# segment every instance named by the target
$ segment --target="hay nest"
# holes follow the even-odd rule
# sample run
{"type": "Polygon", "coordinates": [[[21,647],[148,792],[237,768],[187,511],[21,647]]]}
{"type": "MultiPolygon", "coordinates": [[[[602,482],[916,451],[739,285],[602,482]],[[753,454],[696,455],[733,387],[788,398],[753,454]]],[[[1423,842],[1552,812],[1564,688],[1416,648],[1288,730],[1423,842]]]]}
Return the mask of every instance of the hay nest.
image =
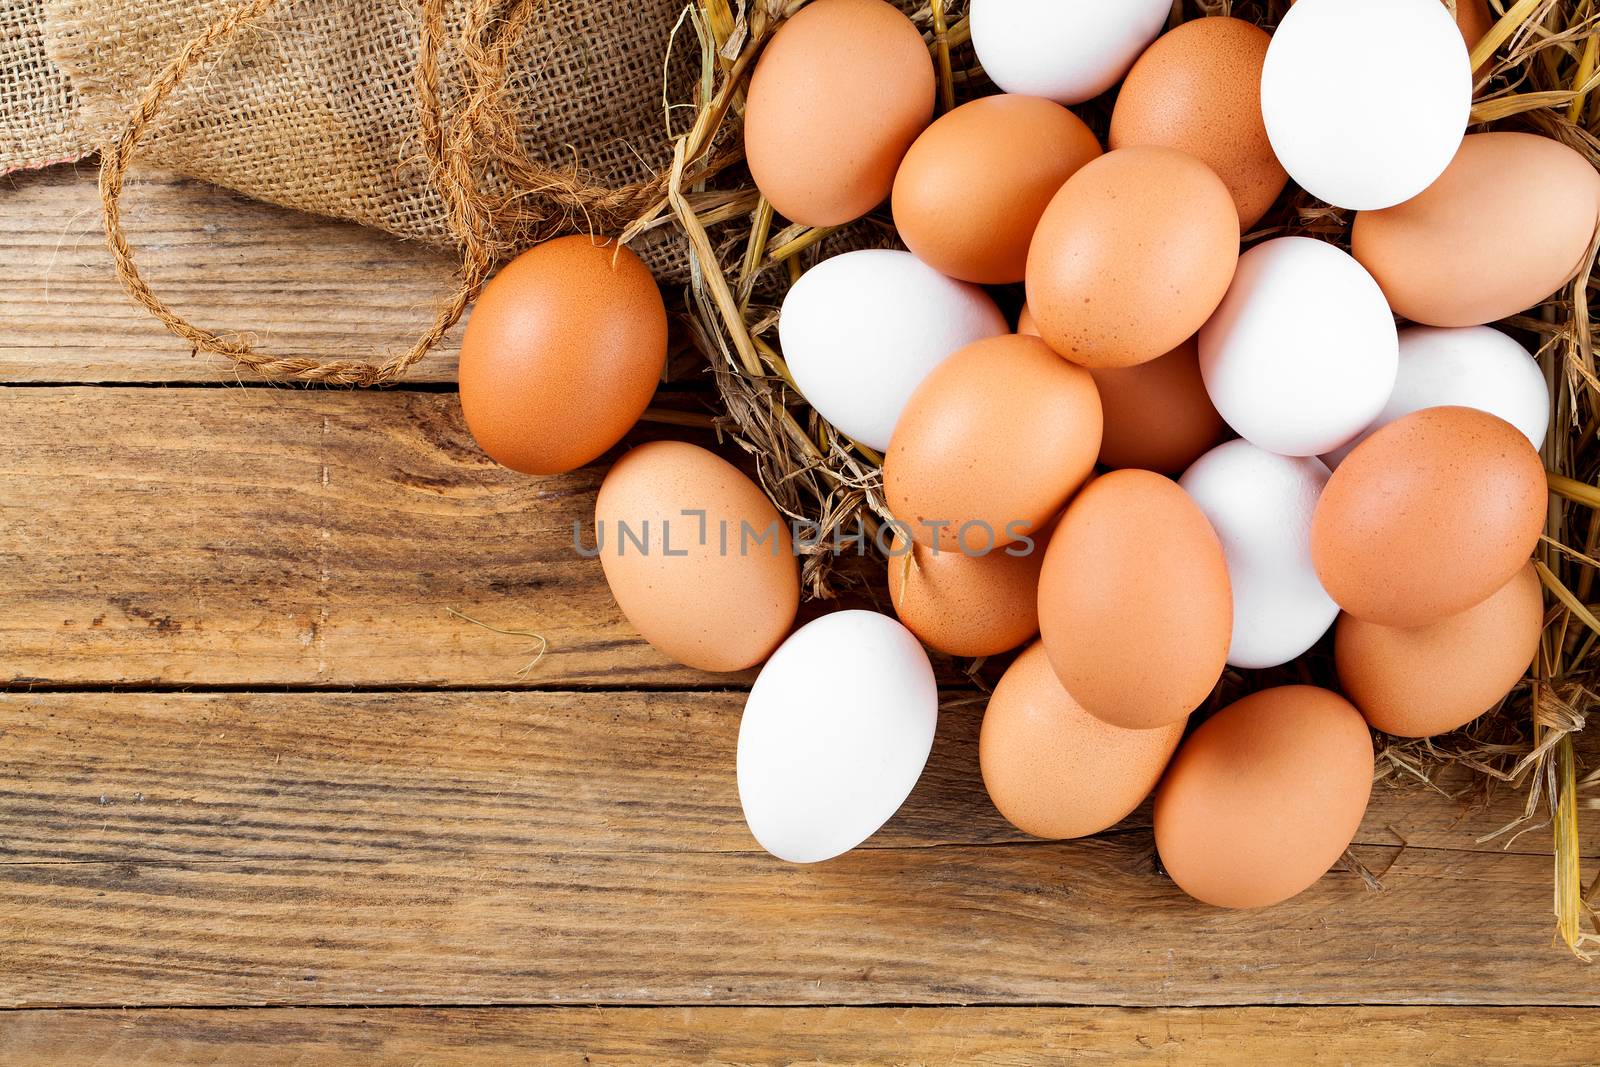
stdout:
{"type": "MultiPolygon", "coordinates": [[[[804,402],[775,343],[779,293],[810,264],[844,248],[894,244],[893,225],[884,214],[841,228],[779,227],[742,167],[726,163],[739,149],[742,93],[755,59],[775,28],[805,0],[699,0],[686,8],[674,47],[698,49],[702,70],[695,98],[667,107],[676,152],[663,199],[623,234],[630,238],[671,218],[690,246],[691,277],[684,299],[687,326],[710,365],[720,403],[713,425],[752,457],[763,486],[783,513],[821,527],[823,545],[863,527],[872,536],[886,520],[879,455],[837,433],[804,402]],[[719,161],[709,178],[700,162],[719,161]],[[696,208],[715,192],[712,210],[696,208]]],[[[1600,605],[1592,606],[1600,557],[1600,387],[1588,300],[1596,280],[1594,247],[1587,268],[1569,288],[1541,306],[1500,324],[1532,343],[1550,386],[1554,419],[1542,453],[1550,474],[1551,504],[1537,565],[1547,593],[1547,623],[1534,670],[1497,711],[1448,737],[1380,744],[1379,776],[1432,788],[1441,767],[1466,766],[1484,791],[1505,785],[1525,790],[1525,815],[1490,837],[1508,842],[1532,830],[1554,834],[1555,908],[1560,937],[1584,959],[1600,940],[1600,879],[1583,884],[1576,813],[1600,772],[1581,775],[1575,741],[1592,707],[1600,650],[1600,605]]],[[[1600,4],[1589,0],[1489,0],[1496,23],[1471,56],[1478,75],[1473,128],[1520,129],[1559,139],[1600,167],[1600,4]]],[[[994,90],[970,53],[963,0],[931,0],[912,13],[935,58],[942,110],[994,90]]],[[[1245,240],[1247,244],[1285,234],[1311,234],[1348,248],[1350,215],[1292,189],[1245,240]]],[[[1271,671],[1229,672],[1212,698],[1213,708],[1255,689],[1290,681],[1337,685],[1326,641],[1294,664],[1271,671]]],[[[1227,13],[1272,28],[1288,6],[1288,0],[1179,0],[1174,19],[1227,13]]],[[[822,548],[803,560],[803,585],[811,598],[830,598],[861,579],[822,548]]],[[[1075,110],[1104,138],[1110,110],[1103,98],[1075,110]]]]}

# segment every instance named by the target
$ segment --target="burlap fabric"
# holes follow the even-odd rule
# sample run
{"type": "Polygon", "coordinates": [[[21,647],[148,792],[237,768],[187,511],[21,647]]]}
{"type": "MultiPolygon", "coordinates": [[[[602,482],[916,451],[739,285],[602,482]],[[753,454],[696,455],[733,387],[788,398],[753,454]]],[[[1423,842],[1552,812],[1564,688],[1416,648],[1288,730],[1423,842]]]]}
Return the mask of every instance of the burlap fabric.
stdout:
{"type": "Polygon", "coordinates": [[[46,49],[43,16],[44,0],[0,0],[0,174],[22,169],[31,169],[80,158],[92,149],[91,137],[79,126],[76,92],[67,75],[51,60],[46,49]]]}

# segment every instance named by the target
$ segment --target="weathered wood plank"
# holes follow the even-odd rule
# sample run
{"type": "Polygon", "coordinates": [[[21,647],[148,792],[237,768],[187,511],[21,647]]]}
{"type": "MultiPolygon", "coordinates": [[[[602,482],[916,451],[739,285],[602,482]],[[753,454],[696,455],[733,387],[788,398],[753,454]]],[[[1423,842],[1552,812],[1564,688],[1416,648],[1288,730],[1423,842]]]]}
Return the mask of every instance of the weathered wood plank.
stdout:
{"type": "Polygon", "coordinates": [[[1433,794],[1380,792],[1355,851],[1385,878],[1381,894],[1337,873],[1285,906],[1249,914],[1197,906],[1159,875],[1140,816],[1118,833],[1071,844],[1023,841],[985,800],[975,769],[976,707],[947,710],[929,771],[903,813],[863,850],[819,867],[785,866],[755,849],[741,824],[732,774],[739,694],[408,693],[404,694],[12,694],[0,699],[0,960],[0,1004],[15,1006],[310,1003],[874,1004],[885,1003],[1255,1004],[1260,1003],[1600,1003],[1590,973],[1549,942],[1549,861],[1530,834],[1510,853],[1472,851],[1476,828],[1504,821],[1508,807],[1470,815],[1433,794]]]}
{"type": "Polygon", "coordinates": [[[0,601],[0,682],[394,685],[725,684],[731,680],[678,668],[637,637],[614,606],[597,560],[581,559],[573,548],[573,522],[588,530],[600,466],[552,478],[530,478],[496,467],[471,442],[453,395],[222,389],[0,388],[0,557],[7,593],[0,601]],[[549,653],[534,671],[516,674],[531,659],[529,638],[496,634],[448,613],[451,608],[503,629],[532,629],[549,639],[549,653]]]}
{"type": "MultiPolygon", "coordinates": [[[[376,357],[404,350],[426,327],[438,302],[450,290],[453,260],[447,255],[355,226],[266,205],[224,190],[163,172],[140,170],[129,181],[123,210],[139,266],[160,296],[198,325],[222,332],[250,333],[266,351],[320,358],[376,357]]],[[[89,162],[0,178],[0,382],[226,382],[238,379],[232,364],[219,357],[194,354],[123,293],[104,243],[95,167],[89,162]]],[[[459,329],[410,373],[411,381],[454,381],[459,329]]]]}
{"type": "Polygon", "coordinates": [[[699,1008],[291,1009],[17,1012],[0,1017],[7,1062],[19,1067],[76,1067],[81,1064],[235,1065],[302,1063],[333,1067],[428,1063],[461,1067],[529,1061],[557,1064],[663,1065],[701,1063],[778,1064],[795,1062],[1037,1064],[1104,1058],[1129,1064],[1360,1063],[1592,1064],[1600,1016],[1583,1009],[1330,1007],[1326,1008],[1163,1009],[1021,1008],[699,1008]]]}

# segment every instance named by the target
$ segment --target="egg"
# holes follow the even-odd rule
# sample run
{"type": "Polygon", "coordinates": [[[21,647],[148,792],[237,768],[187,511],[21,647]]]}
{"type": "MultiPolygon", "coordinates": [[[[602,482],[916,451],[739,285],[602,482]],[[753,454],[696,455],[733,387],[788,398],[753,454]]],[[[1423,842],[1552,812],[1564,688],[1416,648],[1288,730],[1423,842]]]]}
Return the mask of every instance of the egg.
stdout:
{"type": "MultiPolygon", "coordinates": [[[[1101,400],[1103,426],[1099,464],[1111,469],[1136,467],[1163,473],[1179,473],[1220,439],[1225,425],[1207,395],[1199,368],[1196,339],[1191,337],[1171,352],[1142,364],[1124,368],[1089,368],[1101,400]]],[[[1019,334],[1037,336],[1038,330],[1025,304],[1016,327],[1019,334]]]]}
{"type": "Polygon", "coordinates": [[[1542,447],[1550,418],[1550,399],[1546,383],[1537,362],[1517,341],[1490,327],[1441,328],[1418,326],[1400,330],[1398,374],[1390,399],[1373,422],[1351,442],[1323,458],[1335,468],[1354,447],[1378,429],[1411,412],[1434,406],[1472,407],[1499,416],[1517,427],[1536,448],[1542,447]]]}
{"type": "Polygon", "coordinates": [[[522,473],[544,475],[566,472],[590,462],[618,443],[647,408],[666,364],[667,320],[663,299],[648,268],[631,250],[581,235],[549,240],[515,257],[492,278],[474,303],[460,350],[459,387],[463,415],[476,442],[495,462],[522,473]]]}
{"type": "Polygon", "coordinates": [[[887,565],[887,583],[892,603],[899,620],[927,646],[951,656],[976,658],[1001,654],[1022,644],[1038,632],[1037,592],[1048,529],[983,554],[937,550],[897,537],[887,565]]]}
{"type": "Polygon", "coordinates": [[[1006,334],[969,344],[932,371],[911,397],[894,432],[883,466],[884,496],[890,512],[914,541],[948,551],[985,552],[1038,528],[1059,511],[1093,470],[1101,439],[1101,411],[1097,390],[1088,372],[1059,358],[1038,338],[1006,334]]]}
{"type": "Polygon", "coordinates": [[[1175,482],[1146,470],[1120,470],[1101,475],[1087,485],[1067,508],[1047,549],[1038,591],[1042,642],[1060,681],[1085,710],[1110,724],[1130,729],[1150,729],[1180,722],[1207,698],[1220,676],[1227,658],[1233,611],[1226,561],[1218,537],[1201,511],[1175,482]]]}
{"type": "Polygon", "coordinates": [[[1335,629],[1335,658],[1342,687],[1373,727],[1400,737],[1426,737],[1457,729],[1495,707],[1520,682],[1537,652],[1544,619],[1543,587],[1531,562],[1518,571],[1505,586],[1477,605],[1424,626],[1412,628],[1385,627],[1342,615],[1335,629]]]}
{"type": "Polygon", "coordinates": [[[879,452],[887,448],[903,407],[926,376],[948,357],[971,342],[1009,332],[1006,319],[982,288],[947,278],[909,253],[868,248],[829,258],[808,271],[791,287],[782,304],[778,333],[789,372],[806,400],[839,431],[879,452]]]}
{"type": "Polygon", "coordinates": [[[1179,482],[1213,526],[1224,550],[1233,599],[1233,623],[1228,662],[1241,668],[1265,668],[1287,663],[1311,647],[1332,625],[1339,609],[1319,582],[1311,557],[1309,539],[1313,513],[1330,472],[1318,458],[1277,456],[1243,440],[1233,440],[1211,449],[1186,471],[1179,482]]]}
{"type": "Polygon", "coordinates": [[[1005,92],[1045,97],[1064,103],[1078,103],[1099,95],[1114,85],[1164,25],[1172,9],[1170,0],[1018,0],[972,0],[969,11],[972,44],[987,76],[1005,92]]]}
{"type": "Polygon", "coordinates": [[[1260,691],[1231,704],[1200,726],[1180,748],[1156,793],[1154,808],[1155,843],[1164,869],[1184,892],[1205,903],[1226,908],[1264,907],[1286,900],[1310,887],[1339,860],[1358,831],[1370,797],[1375,760],[1371,736],[1359,712],[1337,694],[1307,686],[1288,686],[1260,691]]]}
{"type": "Polygon", "coordinates": [[[999,812],[1022,832],[1046,839],[1076,838],[1100,832],[1120,822],[1134,811],[1155,786],[1184,733],[1184,720],[1151,730],[1130,730],[1109,724],[1084,711],[1058,681],[1041,644],[1036,642],[1021,654],[997,683],[984,714],[979,741],[979,761],[985,788],[999,812]]]}
{"type": "Polygon", "coordinates": [[[871,611],[847,610],[824,616],[797,630],[766,663],[749,693],[740,723],[736,759],[737,788],[746,822],[760,846],[783,861],[815,863],[840,855],[867,840],[899,809],[921,775],[933,742],[938,714],[937,688],[929,659],[914,636],[896,621],[871,611]]]}
{"type": "Polygon", "coordinates": [[[1172,350],[1198,330],[1224,297],[1238,260],[1239,220],[1227,187],[1205,164],[1173,148],[1141,146],[1115,150],[1086,164],[1063,185],[1044,212],[1030,247],[1026,272],[1027,301],[1042,338],[1061,355],[1088,367],[1122,367],[1147,362],[1172,350]]]}
{"type": "Polygon", "coordinates": [[[1461,32],[1440,0],[1298,0],[1285,14],[1271,39],[1261,77],[1261,109],[1274,152],[1292,178],[1313,195],[1336,206],[1354,210],[1380,209],[1398,204],[1422,192],[1445,170],[1465,134],[1472,102],[1472,77],[1461,32]]]}
{"type": "Polygon", "coordinates": [[[1216,313],[1199,332],[1199,363],[1207,392],[1222,417],[1242,436],[1268,451],[1296,457],[1330,452],[1354,438],[1377,416],[1391,395],[1398,367],[1398,334],[1381,290],[1358,262],[1331,244],[1305,237],[1286,237],[1263,242],[1241,255],[1234,281],[1216,313]]]}
{"type": "Polygon", "coordinates": [[[1345,611],[1364,621],[1395,627],[1423,626],[1478,604],[1504,585],[1526,562],[1543,528],[1548,494],[1542,462],[1521,432],[1498,417],[1466,407],[1435,407],[1412,413],[1379,430],[1349,454],[1327,483],[1313,518],[1311,541],[1314,565],[1325,589],[1345,611]]]}
{"type": "MultiPolygon", "coordinates": [[[[1494,25],[1495,19],[1489,10],[1486,0],[1455,0],[1455,18],[1469,54],[1494,25]]],[[[1492,65],[1488,59],[1474,71],[1474,76],[1481,76],[1488,67],[1492,65]]]]}
{"type": "Polygon", "coordinates": [[[999,95],[974,99],[938,119],[911,145],[895,177],[892,199],[895,227],[908,249],[925,262],[949,276],[976,283],[997,284],[1023,281],[1029,243],[1043,211],[1057,190],[1080,166],[1101,154],[1100,145],[1084,123],[1064,107],[1040,97],[999,95]]]}
{"type": "Polygon", "coordinates": [[[1552,138],[1517,132],[1494,132],[1469,135],[1440,179],[1414,199],[1386,210],[1358,213],[1352,229],[1352,252],[1377,280],[1396,313],[1419,324],[1454,327],[1485,324],[1533,308],[1571,281],[1583,266],[1600,210],[1600,176],[1583,156],[1552,138]]]}
{"type": "Polygon", "coordinates": [[[905,15],[884,0],[813,0],[782,25],[764,49],[752,75],[745,107],[744,144],[747,163],[757,187],[777,212],[795,222],[817,227],[841,224],[866,214],[889,195],[896,169],[910,144],[932,119],[935,85],[931,56],[918,30],[905,15]]]}
{"type": "Polygon", "coordinates": [[[1113,150],[1135,145],[1160,145],[1185,151],[1207,165],[1222,179],[1233,197],[1242,228],[1248,230],[1265,214],[1286,185],[1287,175],[1274,153],[1262,119],[1260,96],[1261,73],[1271,37],[1254,24],[1230,17],[1206,17],[1184,23],[1157,39],[1132,67],[1118,94],[1107,140],[1113,150]]]}
{"type": "Polygon", "coordinates": [[[703,448],[681,442],[661,441],[644,444],[621,457],[603,479],[595,504],[595,544],[608,584],[625,617],[652,646],[676,662],[704,671],[737,671],[761,662],[780,644],[792,624],[799,602],[799,572],[788,526],[761,490],[731,464],[703,448]]]}

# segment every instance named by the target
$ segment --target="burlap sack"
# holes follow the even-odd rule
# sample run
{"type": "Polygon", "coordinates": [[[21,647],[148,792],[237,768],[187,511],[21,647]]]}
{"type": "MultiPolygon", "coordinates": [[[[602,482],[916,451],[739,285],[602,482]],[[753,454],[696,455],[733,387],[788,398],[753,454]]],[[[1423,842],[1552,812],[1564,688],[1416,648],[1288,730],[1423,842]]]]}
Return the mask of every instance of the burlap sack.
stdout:
{"type": "Polygon", "coordinates": [[[47,55],[43,23],[44,0],[0,0],[0,174],[78,159],[92,150],[91,139],[77,121],[77,98],[71,81],[47,55]]]}

